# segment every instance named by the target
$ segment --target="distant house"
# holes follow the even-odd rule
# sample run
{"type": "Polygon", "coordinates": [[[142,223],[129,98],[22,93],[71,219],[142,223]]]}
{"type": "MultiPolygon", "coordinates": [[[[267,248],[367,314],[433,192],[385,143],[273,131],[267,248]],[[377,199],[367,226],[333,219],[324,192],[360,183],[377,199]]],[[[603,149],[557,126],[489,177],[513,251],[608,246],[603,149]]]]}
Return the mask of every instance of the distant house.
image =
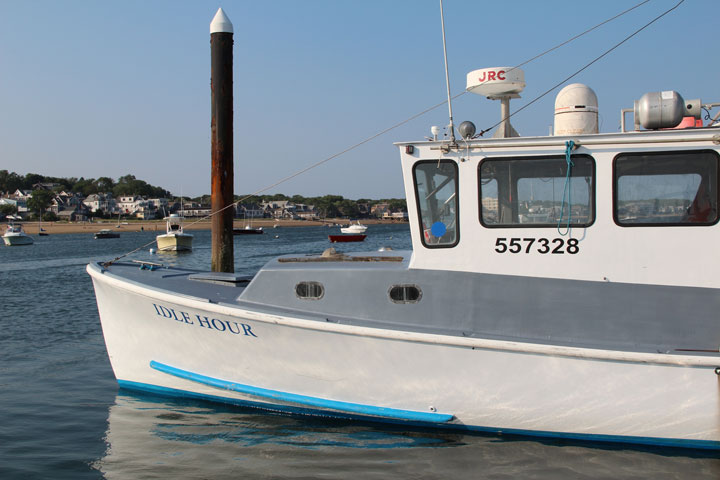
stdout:
{"type": "Polygon", "coordinates": [[[32,197],[32,190],[17,189],[14,193],[10,195],[10,197],[19,200],[26,201],[32,197]]]}
{"type": "Polygon", "coordinates": [[[81,204],[84,207],[81,196],[63,191],[54,196],[51,202],[49,210],[59,216],[60,212],[68,210],[75,211],[81,204]]]}
{"type": "Polygon", "coordinates": [[[120,196],[116,201],[117,208],[119,213],[127,215],[135,215],[138,210],[139,210],[140,204],[144,201],[141,197],[133,195],[128,196],[120,196]]]}
{"type": "MultiPolygon", "coordinates": [[[[4,198],[0,198],[0,205],[10,205],[14,207],[16,212],[18,211],[18,200],[17,200],[13,198],[6,197],[2,197],[4,198]]],[[[26,208],[25,211],[27,210],[26,208]]]]}
{"type": "Polygon", "coordinates": [[[15,207],[17,207],[17,201],[18,200],[7,197],[2,197],[4,198],[0,198],[0,205],[11,205],[15,207]]]}
{"type": "Polygon", "coordinates": [[[162,212],[168,213],[170,207],[169,200],[166,198],[154,198],[150,199],[147,199],[147,204],[162,212]]]}
{"type": "Polygon", "coordinates": [[[288,211],[287,209],[288,201],[269,201],[261,203],[261,207],[264,212],[264,216],[277,219],[283,218],[288,211]]]}
{"type": "Polygon", "coordinates": [[[22,213],[26,213],[28,211],[27,206],[27,202],[32,196],[32,190],[26,190],[18,189],[10,195],[10,199],[14,199],[18,214],[22,213]]]}
{"type": "Polygon", "coordinates": [[[111,193],[99,193],[97,194],[92,194],[85,198],[82,203],[88,207],[90,211],[94,213],[100,211],[110,214],[116,213],[117,207],[115,200],[111,193]]]}
{"type": "Polygon", "coordinates": [[[236,206],[236,218],[260,218],[264,217],[264,212],[263,208],[259,205],[255,204],[240,204],[236,206]]]}
{"type": "Polygon", "coordinates": [[[309,206],[301,204],[296,204],[290,201],[282,200],[284,201],[271,201],[262,203],[261,206],[266,217],[278,219],[290,219],[313,218],[317,217],[317,212],[314,206],[309,206]]]}
{"type": "Polygon", "coordinates": [[[372,206],[370,210],[370,215],[372,216],[381,218],[390,215],[390,208],[388,203],[379,203],[372,206]]]}
{"type": "Polygon", "coordinates": [[[170,208],[168,199],[164,198],[159,198],[149,199],[141,198],[136,204],[134,212],[134,216],[140,219],[148,220],[158,218],[163,218],[169,214],[169,210],[170,208]]]}
{"type": "Polygon", "coordinates": [[[315,220],[318,216],[318,211],[314,205],[295,204],[295,215],[301,219],[310,220],[315,220]]]}
{"type": "Polygon", "coordinates": [[[183,204],[184,217],[205,217],[210,215],[211,209],[209,205],[204,205],[194,202],[187,202],[183,204]]]}
{"type": "Polygon", "coordinates": [[[56,188],[61,186],[61,184],[57,183],[37,183],[32,185],[33,190],[46,190],[51,191],[55,189],[56,188]]]}
{"type": "Polygon", "coordinates": [[[60,211],[56,214],[59,220],[64,220],[70,222],[82,222],[88,220],[88,215],[89,211],[88,207],[81,203],[74,208],[68,208],[60,211]]]}

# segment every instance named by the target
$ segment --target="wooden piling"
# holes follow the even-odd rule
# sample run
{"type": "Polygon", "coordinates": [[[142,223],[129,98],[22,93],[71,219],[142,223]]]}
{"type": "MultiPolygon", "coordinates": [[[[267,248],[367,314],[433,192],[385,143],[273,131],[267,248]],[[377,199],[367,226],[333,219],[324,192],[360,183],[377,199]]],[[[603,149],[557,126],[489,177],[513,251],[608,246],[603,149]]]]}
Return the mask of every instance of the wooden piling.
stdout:
{"type": "Polygon", "coordinates": [[[212,230],[211,269],[215,272],[234,272],[233,227],[234,208],[233,203],[234,183],[233,162],[233,29],[230,20],[220,8],[210,24],[211,42],[211,148],[212,152],[211,185],[212,230]]]}

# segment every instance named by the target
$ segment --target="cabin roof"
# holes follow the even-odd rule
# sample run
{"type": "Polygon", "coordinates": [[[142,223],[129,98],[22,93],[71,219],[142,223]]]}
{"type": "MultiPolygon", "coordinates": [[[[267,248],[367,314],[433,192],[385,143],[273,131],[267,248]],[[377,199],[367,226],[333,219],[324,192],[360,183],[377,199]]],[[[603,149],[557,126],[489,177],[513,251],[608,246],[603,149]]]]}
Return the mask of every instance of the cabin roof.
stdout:
{"type": "MultiPolygon", "coordinates": [[[[482,138],[466,141],[461,139],[457,140],[457,150],[481,148],[485,149],[500,148],[547,146],[564,146],[567,141],[571,140],[575,142],[576,146],[590,145],[623,144],[636,144],[658,142],[673,142],[712,141],[720,144],[720,127],[704,127],[698,128],[651,130],[579,135],[571,136],[539,136],[496,138],[482,138]]],[[[420,141],[411,141],[395,142],[394,145],[399,146],[414,145],[440,149],[450,144],[448,140],[436,141],[424,140],[420,141]]]]}

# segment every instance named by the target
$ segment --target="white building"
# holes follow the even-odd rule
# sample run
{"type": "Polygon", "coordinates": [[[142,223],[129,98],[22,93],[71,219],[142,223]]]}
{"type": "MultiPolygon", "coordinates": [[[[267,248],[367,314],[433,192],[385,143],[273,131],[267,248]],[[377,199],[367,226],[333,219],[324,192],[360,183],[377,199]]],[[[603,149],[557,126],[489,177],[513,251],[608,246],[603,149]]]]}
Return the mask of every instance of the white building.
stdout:
{"type": "Polygon", "coordinates": [[[91,194],[83,200],[83,204],[85,205],[94,213],[98,211],[102,211],[106,213],[117,213],[117,204],[111,193],[99,193],[97,194],[91,194]]]}

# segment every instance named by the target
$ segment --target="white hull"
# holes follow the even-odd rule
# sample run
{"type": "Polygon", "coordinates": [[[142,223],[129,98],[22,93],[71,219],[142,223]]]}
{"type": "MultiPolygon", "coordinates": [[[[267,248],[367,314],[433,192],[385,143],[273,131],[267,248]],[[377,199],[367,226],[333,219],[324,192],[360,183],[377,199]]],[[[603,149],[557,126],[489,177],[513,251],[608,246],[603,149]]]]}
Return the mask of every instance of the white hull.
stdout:
{"type": "Polygon", "coordinates": [[[10,246],[29,245],[33,244],[33,238],[25,234],[3,234],[3,240],[6,246],[10,246]]]}
{"type": "Polygon", "coordinates": [[[91,265],[88,270],[92,276],[108,352],[117,380],[124,385],[220,398],[230,402],[246,402],[384,417],[393,420],[427,422],[442,426],[538,435],[712,448],[720,448],[720,395],[715,367],[720,365],[720,357],[650,354],[540,345],[378,329],[312,321],[262,313],[152,289],[120,279],[91,265]],[[151,367],[151,361],[192,373],[251,387],[252,393],[234,391],[179,377],[151,367]]]}
{"type": "Polygon", "coordinates": [[[187,251],[192,250],[192,246],[193,236],[189,234],[179,233],[167,233],[169,234],[158,235],[156,238],[158,246],[158,250],[163,251],[187,251]]]}

